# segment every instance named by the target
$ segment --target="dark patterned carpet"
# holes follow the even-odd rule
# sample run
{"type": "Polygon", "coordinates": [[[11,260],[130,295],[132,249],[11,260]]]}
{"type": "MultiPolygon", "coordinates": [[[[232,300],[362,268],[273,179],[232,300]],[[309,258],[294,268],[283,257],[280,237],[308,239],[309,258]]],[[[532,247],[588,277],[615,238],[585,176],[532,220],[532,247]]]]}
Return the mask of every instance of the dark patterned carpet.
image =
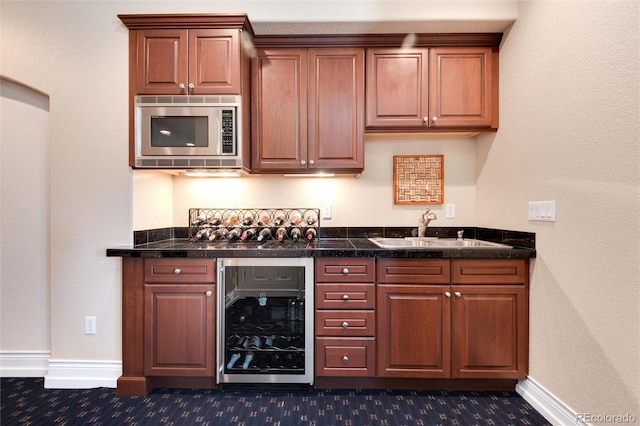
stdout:
{"type": "Polygon", "coordinates": [[[330,390],[316,389],[310,392],[240,391],[158,389],[146,397],[117,397],[115,389],[107,388],[74,390],[44,389],[42,378],[1,378],[0,426],[23,425],[247,425],[314,425],[318,426],[337,425],[353,426],[376,425],[400,426],[405,425],[497,425],[550,425],[546,420],[515,392],[392,391],[386,390],[330,390]]]}

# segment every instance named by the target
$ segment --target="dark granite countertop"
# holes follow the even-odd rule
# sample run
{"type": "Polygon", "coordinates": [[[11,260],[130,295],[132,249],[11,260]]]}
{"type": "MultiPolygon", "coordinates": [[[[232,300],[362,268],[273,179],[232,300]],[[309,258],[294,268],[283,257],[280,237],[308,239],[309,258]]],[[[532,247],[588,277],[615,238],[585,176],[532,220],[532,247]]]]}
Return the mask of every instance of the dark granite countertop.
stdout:
{"type": "Polygon", "coordinates": [[[184,238],[176,238],[136,245],[131,247],[108,248],[106,254],[110,257],[137,257],[150,258],[173,257],[199,258],[238,257],[367,257],[420,258],[483,258],[506,259],[526,259],[536,257],[536,249],[519,247],[507,248],[418,248],[384,249],[377,246],[366,238],[342,237],[344,238],[321,238],[313,242],[297,242],[287,241],[282,243],[272,240],[262,243],[254,241],[250,242],[194,242],[184,238]]]}

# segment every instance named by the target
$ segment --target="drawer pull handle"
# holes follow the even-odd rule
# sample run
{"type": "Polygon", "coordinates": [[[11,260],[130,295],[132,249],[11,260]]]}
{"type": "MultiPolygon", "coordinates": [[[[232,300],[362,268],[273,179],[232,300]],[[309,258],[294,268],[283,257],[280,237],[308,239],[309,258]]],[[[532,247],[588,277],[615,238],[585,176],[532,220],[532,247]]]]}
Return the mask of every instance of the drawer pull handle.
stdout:
{"type": "Polygon", "coordinates": [[[212,295],[212,291],[206,291],[205,295],[207,296],[205,297],[211,297],[212,295]]]}
{"type": "Polygon", "coordinates": [[[345,355],[346,356],[343,356],[342,360],[344,364],[347,364],[349,362],[349,358],[345,355]]]}
{"type": "Polygon", "coordinates": [[[348,268],[344,268],[342,271],[343,274],[345,275],[349,274],[349,272],[348,268]]]}
{"type": "Polygon", "coordinates": [[[180,275],[182,271],[181,270],[180,268],[176,268],[175,270],[174,268],[174,274],[176,275],[180,275]]]}
{"type": "Polygon", "coordinates": [[[344,301],[348,301],[349,300],[349,296],[346,294],[345,295],[344,294],[342,298],[344,301]]]}
{"type": "Polygon", "coordinates": [[[342,323],[342,327],[345,329],[347,329],[349,326],[348,321],[347,323],[346,321],[342,323]]]}
{"type": "Polygon", "coordinates": [[[461,296],[461,293],[459,292],[454,292],[455,296],[458,298],[462,297],[461,296]]]}

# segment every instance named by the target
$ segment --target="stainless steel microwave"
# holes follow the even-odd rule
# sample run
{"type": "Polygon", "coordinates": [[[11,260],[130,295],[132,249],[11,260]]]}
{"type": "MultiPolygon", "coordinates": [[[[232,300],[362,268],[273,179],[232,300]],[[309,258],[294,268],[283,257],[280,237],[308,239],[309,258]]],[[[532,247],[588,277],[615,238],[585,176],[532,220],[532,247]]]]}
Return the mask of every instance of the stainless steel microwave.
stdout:
{"type": "Polygon", "coordinates": [[[241,127],[240,123],[241,103],[241,96],[136,96],[134,100],[135,116],[135,166],[142,168],[180,168],[184,169],[203,168],[226,168],[233,169],[240,168],[242,163],[240,137],[241,127]]]}

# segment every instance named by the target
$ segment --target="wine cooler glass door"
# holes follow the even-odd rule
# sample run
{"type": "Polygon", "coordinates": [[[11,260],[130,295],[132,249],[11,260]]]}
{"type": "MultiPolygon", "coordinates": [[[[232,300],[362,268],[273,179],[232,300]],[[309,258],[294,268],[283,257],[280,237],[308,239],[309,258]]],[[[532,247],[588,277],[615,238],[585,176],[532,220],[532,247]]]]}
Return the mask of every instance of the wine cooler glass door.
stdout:
{"type": "Polygon", "coordinates": [[[218,260],[218,356],[218,383],[290,383],[313,384],[313,344],[314,340],[313,309],[313,258],[227,258],[218,260]]]}

